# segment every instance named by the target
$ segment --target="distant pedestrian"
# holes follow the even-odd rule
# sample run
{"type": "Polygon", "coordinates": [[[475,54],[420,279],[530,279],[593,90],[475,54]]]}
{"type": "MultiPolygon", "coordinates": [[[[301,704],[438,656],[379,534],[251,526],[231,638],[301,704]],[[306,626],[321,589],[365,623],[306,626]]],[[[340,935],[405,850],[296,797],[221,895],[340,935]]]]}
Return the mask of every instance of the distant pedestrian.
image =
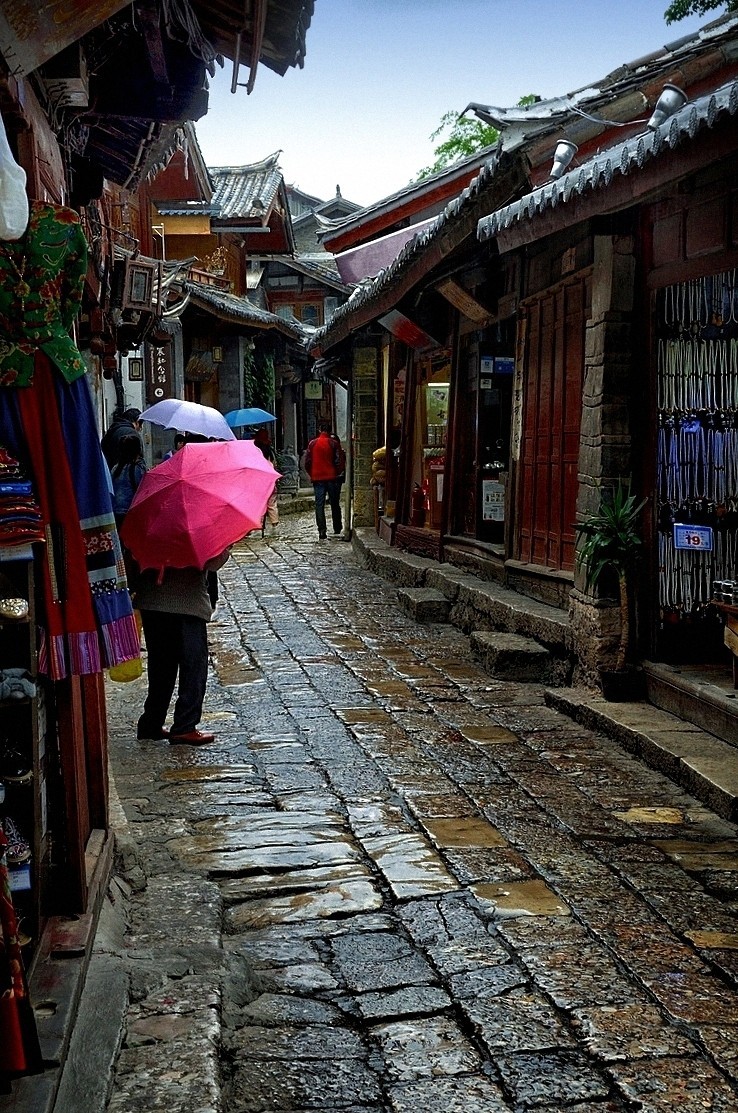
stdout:
{"type": "Polygon", "coordinates": [[[113,491],[113,509],[118,529],[122,524],[123,520],[130,507],[134,495],[147,470],[143,455],[142,439],[136,434],[122,436],[118,443],[118,457],[111,471],[113,491]]]}
{"type": "Polygon", "coordinates": [[[186,442],[186,438],[184,433],[176,433],[174,439],[172,448],[163,456],[163,460],[169,459],[179,451],[183,447],[186,442]]]}
{"type": "MultiPolygon", "coordinates": [[[[266,459],[275,467],[277,458],[275,450],[268,432],[265,428],[261,428],[256,433],[253,440],[266,459]]],[[[278,531],[279,515],[277,492],[276,482],[268,501],[265,516],[269,523],[272,535],[276,536],[278,531]]]]}
{"type": "Polygon", "coordinates": [[[342,533],[342,515],[340,497],[341,487],[340,476],[345,467],[341,468],[341,455],[343,451],[338,437],[331,434],[331,425],[324,421],[319,423],[319,435],[309,442],[305,454],[304,463],[305,469],[312,482],[315,495],[315,516],[320,540],[326,539],[327,529],[325,510],[325,501],[327,496],[331,510],[333,531],[336,536],[342,533]]]}
{"type": "Polygon", "coordinates": [[[141,428],[140,415],[141,411],[133,406],[122,413],[116,413],[109,428],[102,438],[100,447],[111,471],[117,462],[120,440],[125,436],[139,433],[141,428]]]}
{"type": "Polygon", "coordinates": [[[168,740],[172,744],[204,745],[214,742],[215,735],[197,729],[202,713],[208,670],[207,623],[212,616],[213,608],[208,591],[208,576],[226,563],[230,554],[230,548],[205,566],[204,570],[167,568],[161,579],[156,571],[141,573],[133,603],[141,613],[147,656],[148,690],[142,714],[137,725],[138,741],[168,740]],[[171,730],[167,731],[164,725],[176,684],[177,693],[171,730]]]}

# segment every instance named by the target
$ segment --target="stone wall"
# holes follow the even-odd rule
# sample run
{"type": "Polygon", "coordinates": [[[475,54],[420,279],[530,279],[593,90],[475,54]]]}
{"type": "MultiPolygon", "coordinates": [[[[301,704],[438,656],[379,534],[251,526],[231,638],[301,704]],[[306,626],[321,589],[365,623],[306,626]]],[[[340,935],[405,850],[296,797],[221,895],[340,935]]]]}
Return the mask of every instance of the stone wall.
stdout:
{"type": "MultiPolygon", "coordinates": [[[[586,326],[584,382],[580,441],[577,513],[579,521],[598,508],[604,492],[615,490],[619,481],[629,482],[632,472],[632,436],[630,409],[633,387],[633,330],[635,251],[634,239],[631,235],[595,236],[591,316],[586,326]]],[[[570,600],[571,628],[583,679],[587,683],[596,680],[598,667],[613,667],[619,638],[619,609],[617,601],[597,598],[584,592],[584,573],[578,570],[570,600]]]]}

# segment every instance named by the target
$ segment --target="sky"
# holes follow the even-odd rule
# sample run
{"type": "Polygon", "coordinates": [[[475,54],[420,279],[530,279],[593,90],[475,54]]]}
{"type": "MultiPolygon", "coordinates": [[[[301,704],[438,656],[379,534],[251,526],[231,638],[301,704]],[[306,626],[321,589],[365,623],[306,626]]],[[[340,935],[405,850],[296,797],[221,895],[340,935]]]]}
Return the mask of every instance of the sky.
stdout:
{"type": "MultiPolygon", "coordinates": [[[[368,206],[404,187],[434,160],[432,135],[447,110],[461,112],[470,101],[502,107],[514,106],[523,95],[558,96],[584,88],[618,68],[697,30],[710,20],[693,17],[667,26],[663,15],[669,0],[315,0],[315,13],[307,33],[305,67],[289,69],[282,77],[260,64],[252,94],[241,87],[231,95],[232,64],[229,60],[211,81],[209,112],[195,126],[207,166],[246,165],[281,150],[280,163],[286,182],[326,201],[334,195],[338,184],[345,199],[368,206]]],[[[246,84],[249,70],[242,66],[238,80],[246,84]]]]}

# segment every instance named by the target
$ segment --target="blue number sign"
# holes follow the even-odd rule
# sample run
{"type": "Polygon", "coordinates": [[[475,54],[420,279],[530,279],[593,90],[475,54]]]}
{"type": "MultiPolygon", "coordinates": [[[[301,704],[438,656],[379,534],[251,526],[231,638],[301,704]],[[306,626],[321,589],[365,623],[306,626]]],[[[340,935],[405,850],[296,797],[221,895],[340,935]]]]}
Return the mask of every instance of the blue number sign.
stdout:
{"type": "Polygon", "coordinates": [[[713,529],[706,526],[674,523],[673,527],[674,547],[678,549],[685,549],[699,551],[710,551],[713,547],[713,529]]]}

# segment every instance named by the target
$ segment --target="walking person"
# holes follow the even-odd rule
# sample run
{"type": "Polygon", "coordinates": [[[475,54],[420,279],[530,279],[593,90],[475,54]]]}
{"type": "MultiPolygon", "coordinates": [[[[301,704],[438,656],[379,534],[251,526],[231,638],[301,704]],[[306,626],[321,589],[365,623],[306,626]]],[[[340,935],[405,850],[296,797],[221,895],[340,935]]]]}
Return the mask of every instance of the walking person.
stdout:
{"type": "Polygon", "coordinates": [[[143,456],[143,447],[141,439],[136,433],[120,438],[117,461],[111,471],[111,477],[113,489],[113,508],[116,524],[120,528],[124,517],[130,507],[133,497],[147,469],[143,456]]]}
{"type": "MultiPolygon", "coordinates": [[[[277,456],[269,434],[265,428],[261,428],[256,433],[252,442],[258,447],[266,459],[276,466],[277,456]]],[[[277,483],[274,488],[269,498],[266,509],[265,517],[269,524],[271,535],[276,536],[278,532],[279,516],[277,493],[277,483]]]]}
{"type": "Polygon", "coordinates": [[[305,469],[312,482],[315,495],[315,516],[320,540],[326,539],[327,527],[325,512],[325,501],[327,496],[331,511],[333,531],[336,536],[342,533],[342,515],[340,499],[341,487],[340,475],[342,474],[341,457],[343,450],[337,437],[331,434],[331,425],[324,421],[319,423],[319,432],[317,437],[310,441],[307,447],[304,460],[305,469]]]}
{"type": "Polygon", "coordinates": [[[216,572],[231,556],[229,548],[207,563],[202,571],[195,568],[166,569],[161,580],[157,571],[142,572],[135,595],[135,606],[141,613],[147,656],[148,689],[142,714],[137,725],[137,740],[142,741],[168,740],[172,744],[206,745],[214,742],[215,734],[197,729],[202,713],[208,670],[207,624],[214,610],[208,590],[208,574],[216,572]],[[176,684],[177,692],[171,729],[163,727],[176,684]]]}
{"type": "Polygon", "coordinates": [[[116,413],[109,428],[102,438],[100,445],[103,454],[111,470],[116,466],[121,439],[126,436],[137,434],[141,431],[140,410],[132,406],[121,413],[116,413]]]}

